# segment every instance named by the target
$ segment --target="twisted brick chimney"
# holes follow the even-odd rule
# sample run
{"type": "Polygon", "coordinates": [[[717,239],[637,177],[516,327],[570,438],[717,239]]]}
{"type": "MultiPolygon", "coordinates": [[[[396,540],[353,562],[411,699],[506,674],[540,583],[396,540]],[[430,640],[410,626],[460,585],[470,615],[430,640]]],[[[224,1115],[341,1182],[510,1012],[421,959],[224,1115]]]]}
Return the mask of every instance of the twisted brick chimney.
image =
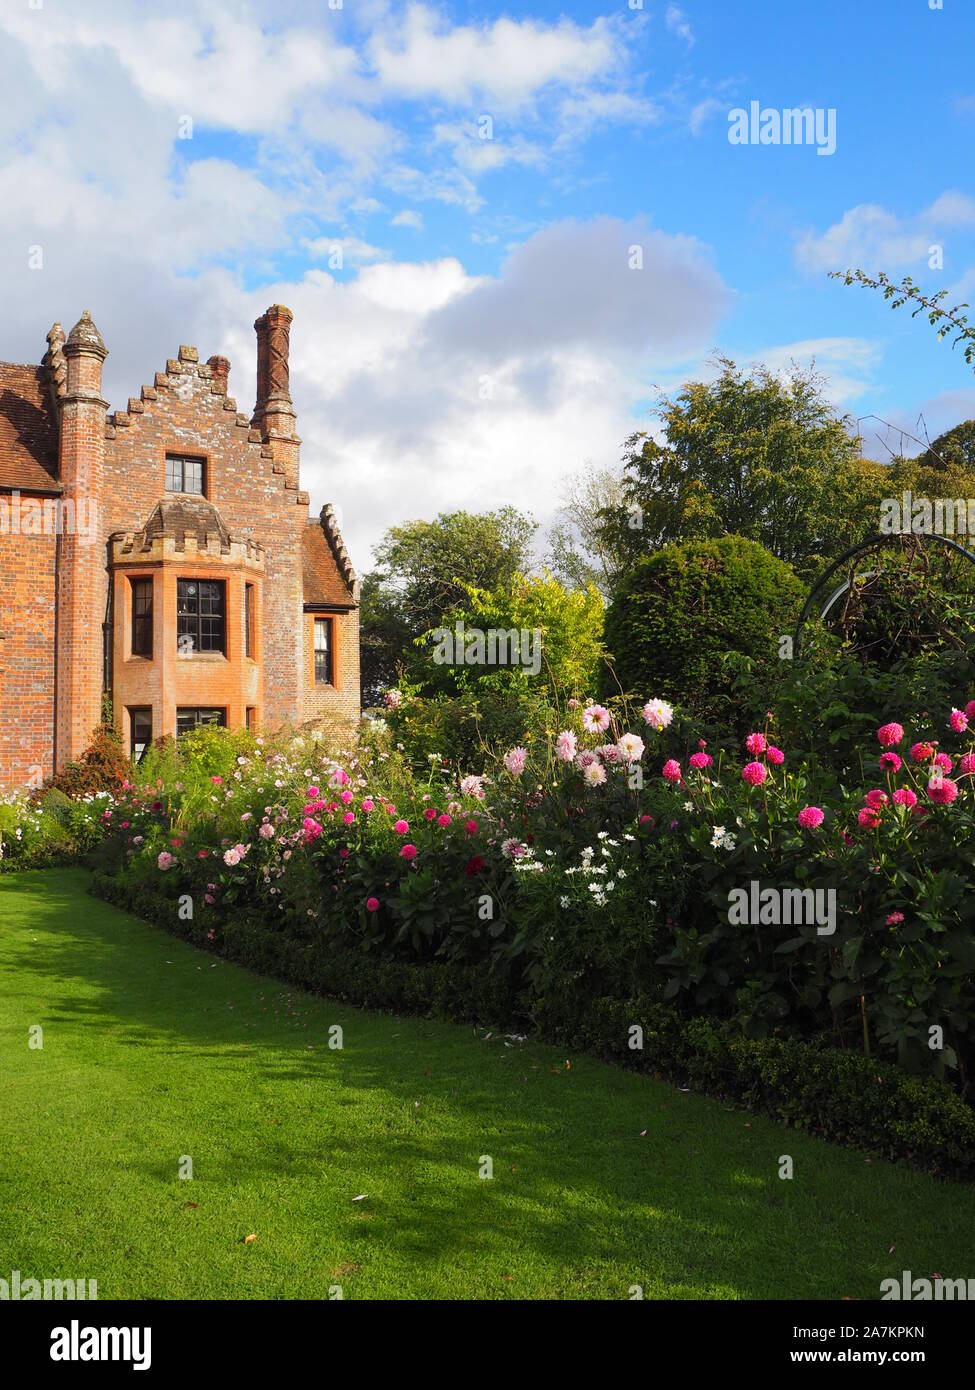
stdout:
{"type": "Polygon", "coordinates": [[[289,372],[290,328],[294,314],[285,306],[277,304],[269,307],[254,325],[257,335],[257,396],[252,426],[260,430],[263,442],[271,448],[275,460],[284,465],[287,485],[298,488],[299,456],[300,440],[296,433],[296,416],[290,395],[289,372]]]}

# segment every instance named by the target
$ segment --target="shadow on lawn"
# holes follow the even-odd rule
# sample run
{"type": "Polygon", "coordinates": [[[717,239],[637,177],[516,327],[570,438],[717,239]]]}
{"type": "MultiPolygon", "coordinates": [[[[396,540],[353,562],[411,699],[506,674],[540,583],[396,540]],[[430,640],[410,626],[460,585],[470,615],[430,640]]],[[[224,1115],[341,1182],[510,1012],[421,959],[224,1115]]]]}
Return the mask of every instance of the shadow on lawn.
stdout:
{"type": "MultiPolygon", "coordinates": [[[[221,1097],[209,1086],[206,1123],[219,1132],[208,1181],[240,1184],[273,1176],[296,1179],[296,1189],[280,1196],[305,1211],[336,1160],[353,1175],[370,1202],[350,1210],[345,1232],[352,1252],[363,1242],[389,1241],[418,1261],[450,1267],[461,1258],[489,1261],[510,1257],[512,1241],[564,1271],[564,1294],[582,1293],[607,1260],[633,1272],[626,1279],[664,1296],[735,1292],[742,1297],[874,1297],[888,1265],[883,1213],[891,1182],[905,1203],[911,1188],[929,1181],[877,1163],[871,1171],[885,1192],[867,1189],[861,1158],[830,1149],[830,1176],[815,1173],[802,1187],[777,1181],[776,1167],[785,1132],[765,1121],[723,1116],[719,1105],[582,1058],[567,1072],[554,1050],[532,1044],[508,1049],[468,1037],[456,1025],[392,1018],[319,999],[216,959],[86,894],[84,874],[23,875],[38,899],[30,904],[34,942],[0,933],[0,960],[47,979],[45,1017],[97,1026],[122,1045],[162,1054],[146,1075],[156,1075],[169,1057],[178,1098],[181,1076],[204,1062],[227,1082],[221,1097]],[[836,1254],[833,1268],[797,1269],[796,1251],[808,1247],[810,1234],[836,1254]],[[878,1246],[867,1289],[847,1286],[864,1280],[863,1239],[878,1246]],[[328,1027],[339,1021],[346,1029],[345,1051],[328,1050],[328,1027]],[[478,1180],[477,1165],[485,1152],[494,1160],[494,1181],[478,1180]],[[242,1135],[239,1116],[252,1113],[256,1124],[242,1135]],[[873,1210],[866,1216],[854,1198],[854,1188],[873,1210]],[[842,1172],[851,1178],[845,1193],[835,1186],[842,1172]],[[283,1117],[280,1129],[269,1128],[274,1111],[283,1117]],[[74,996],[79,981],[89,997],[74,996]]],[[[152,1181],[172,1181],[172,1168],[147,1160],[137,1166],[152,1181]]],[[[790,1135],[787,1150],[815,1162],[813,1142],[790,1135]]],[[[145,1101],[173,1098],[169,1085],[150,1085],[145,1101]]]]}

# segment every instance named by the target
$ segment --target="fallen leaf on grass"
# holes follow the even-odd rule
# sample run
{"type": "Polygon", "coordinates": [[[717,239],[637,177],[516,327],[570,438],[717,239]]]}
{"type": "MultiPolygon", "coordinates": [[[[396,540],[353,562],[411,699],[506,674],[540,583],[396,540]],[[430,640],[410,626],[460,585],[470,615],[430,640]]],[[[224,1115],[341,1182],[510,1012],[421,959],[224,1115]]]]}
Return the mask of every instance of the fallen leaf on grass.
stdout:
{"type": "Polygon", "coordinates": [[[246,1245],[255,1242],[257,1238],[256,1234],[252,1233],[245,1236],[243,1242],[246,1245]]]}
{"type": "Polygon", "coordinates": [[[353,1202],[360,1202],[364,1200],[368,1197],[368,1194],[360,1194],[352,1199],[353,1202]]]}
{"type": "Polygon", "coordinates": [[[196,1209],[198,1207],[198,1203],[190,1201],[183,1203],[184,1207],[196,1209]]]}

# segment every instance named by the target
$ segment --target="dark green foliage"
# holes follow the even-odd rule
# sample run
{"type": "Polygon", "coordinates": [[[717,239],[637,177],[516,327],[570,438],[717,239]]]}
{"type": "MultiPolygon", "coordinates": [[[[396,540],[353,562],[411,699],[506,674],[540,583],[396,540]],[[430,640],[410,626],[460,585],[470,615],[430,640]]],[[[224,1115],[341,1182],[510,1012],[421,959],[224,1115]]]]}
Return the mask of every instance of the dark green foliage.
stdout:
{"type": "Polygon", "coordinates": [[[622,579],[606,615],[606,640],[620,685],[628,691],[691,708],[700,720],[748,723],[753,713],[733,697],[733,674],[723,668],[728,653],[745,654],[758,665],[757,682],[779,665],[778,638],[792,633],[807,591],[792,569],[756,543],[736,535],[668,546],[640,560],[622,579]]]}

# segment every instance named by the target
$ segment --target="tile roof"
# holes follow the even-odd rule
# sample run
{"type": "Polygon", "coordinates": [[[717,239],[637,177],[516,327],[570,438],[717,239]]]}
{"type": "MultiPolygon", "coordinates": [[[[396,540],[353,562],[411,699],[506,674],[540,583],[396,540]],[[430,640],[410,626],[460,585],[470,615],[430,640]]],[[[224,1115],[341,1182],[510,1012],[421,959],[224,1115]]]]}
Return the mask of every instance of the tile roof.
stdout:
{"type": "Polygon", "coordinates": [[[56,414],[47,388],[48,372],[41,366],[0,363],[0,488],[18,489],[27,492],[34,490],[60,491],[58,476],[58,430],[56,414]]]}
{"type": "Polygon", "coordinates": [[[303,582],[303,601],[307,604],[333,605],[347,607],[357,603],[353,573],[351,583],[344,577],[332,544],[326,534],[320,519],[309,520],[304,530],[302,562],[303,582]]]}

